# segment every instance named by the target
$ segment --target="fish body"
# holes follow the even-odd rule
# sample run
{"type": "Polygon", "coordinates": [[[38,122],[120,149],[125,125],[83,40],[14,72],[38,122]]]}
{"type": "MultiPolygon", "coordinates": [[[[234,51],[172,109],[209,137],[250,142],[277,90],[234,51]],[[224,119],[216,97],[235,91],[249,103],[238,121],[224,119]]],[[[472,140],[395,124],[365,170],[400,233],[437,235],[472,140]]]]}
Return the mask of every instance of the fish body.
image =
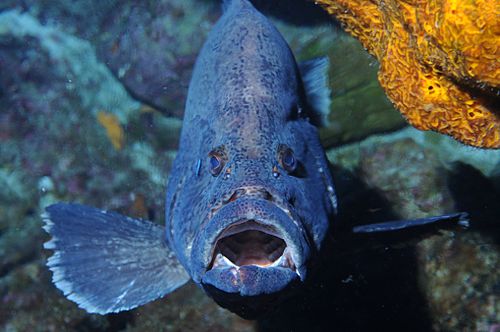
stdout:
{"type": "MultiPolygon", "coordinates": [[[[306,274],[306,263],[311,253],[319,249],[335,209],[333,187],[324,152],[320,144],[316,128],[309,120],[316,111],[308,99],[300,70],[286,42],[276,28],[247,1],[234,0],[228,5],[224,14],[212,31],[197,60],[189,89],[178,155],[174,163],[167,190],[166,228],[168,241],[195,282],[210,285],[229,293],[251,296],[279,291],[294,279],[304,280],[306,274]]],[[[310,66],[304,75],[317,75],[326,90],[326,60],[320,59],[310,66]]]]}
{"type": "MultiPolygon", "coordinates": [[[[329,109],[329,93],[326,76],[328,62],[324,57],[297,64],[287,44],[275,27],[246,0],[233,0],[224,2],[224,13],[210,34],[197,60],[189,88],[179,149],[170,174],[167,188],[165,226],[78,204],[57,203],[46,208],[44,229],[53,237],[44,246],[54,251],[48,262],[56,286],[70,299],[89,312],[104,314],[128,310],[166,295],[191,279],[200,286],[220,304],[245,317],[252,317],[264,311],[294,285],[305,280],[309,267],[320,249],[331,222],[335,219],[337,204],[333,183],[324,151],[320,143],[316,127],[329,109]]],[[[360,227],[354,232],[367,233],[409,227],[413,224],[396,222],[369,227],[360,227]]]]}

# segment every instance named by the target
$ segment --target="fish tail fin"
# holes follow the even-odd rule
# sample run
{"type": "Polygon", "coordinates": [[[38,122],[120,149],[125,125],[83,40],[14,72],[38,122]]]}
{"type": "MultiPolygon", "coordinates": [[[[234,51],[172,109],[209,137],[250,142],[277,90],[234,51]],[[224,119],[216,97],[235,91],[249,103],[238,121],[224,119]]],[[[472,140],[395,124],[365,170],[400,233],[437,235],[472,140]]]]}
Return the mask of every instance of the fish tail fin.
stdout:
{"type": "Polygon", "coordinates": [[[331,99],[330,97],[331,93],[328,82],[329,59],[325,56],[301,62],[298,64],[304,87],[307,100],[312,112],[311,117],[315,125],[326,126],[328,123],[328,117],[330,110],[331,99]]]}
{"type": "Polygon", "coordinates": [[[164,228],[149,221],[129,218],[119,214],[77,204],[58,203],[48,207],[43,215],[44,229],[51,235],[52,239],[44,244],[44,248],[55,251],[46,264],[53,273],[53,282],[64,294],[69,299],[75,302],[82,308],[89,312],[103,314],[127,310],[161,297],[179,287],[189,280],[189,276],[165,242],[164,228]]]}

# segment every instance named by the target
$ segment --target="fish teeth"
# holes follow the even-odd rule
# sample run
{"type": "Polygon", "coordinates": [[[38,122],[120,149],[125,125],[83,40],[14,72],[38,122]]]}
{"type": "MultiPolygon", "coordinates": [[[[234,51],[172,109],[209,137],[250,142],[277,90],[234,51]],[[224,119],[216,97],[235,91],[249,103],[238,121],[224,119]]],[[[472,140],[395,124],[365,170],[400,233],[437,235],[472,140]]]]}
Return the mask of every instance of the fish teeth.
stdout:
{"type": "MultiPolygon", "coordinates": [[[[280,267],[289,268],[298,274],[298,272],[294,265],[290,255],[289,249],[287,248],[280,257],[280,258],[275,261],[271,264],[266,266],[255,265],[261,267],[259,268],[280,267]]],[[[218,253],[214,261],[212,269],[229,267],[237,270],[241,267],[235,264],[221,253],[218,253]]]]}
{"type": "Polygon", "coordinates": [[[298,274],[297,269],[296,269],[290,254],[289,248],[286,248],[281,257],[271,264],[269,267],[281,267],[288,268],[294,271],[298,274]]]}
{"type": "Polygon", "coordinates": [[[220,253],[218,253],[214,261],[213,268],[222,267],[233,267],[239,269],[239,266],[236,265],[226,257],[220,253]]]}
{"type": "Polygon", "coordinates": [[[284,253],[282,256],[270,265],[268,266],[271,267],[279,267],[277,266],[284,267],[289,267],[287,263],[288,263],[286,259],[284,253]]]}

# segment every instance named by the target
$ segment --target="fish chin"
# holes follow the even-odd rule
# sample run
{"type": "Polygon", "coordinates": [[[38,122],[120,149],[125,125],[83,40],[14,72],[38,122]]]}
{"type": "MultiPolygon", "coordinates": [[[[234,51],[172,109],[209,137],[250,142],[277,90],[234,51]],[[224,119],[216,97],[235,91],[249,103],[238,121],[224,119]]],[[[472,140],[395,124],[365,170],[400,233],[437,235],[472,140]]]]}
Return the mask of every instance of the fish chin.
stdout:
{"type": "Polygon", "coordinates": [[[309,248],[305,236],[305,232],[298,221],[291,216],[289,210],[281,207],[267,200],[251,198],[240,198],[221,208],[197,235],[194,242],[192,254],[192,263],[199,268],[192,273],[194,281],[202,284],[207,291],[217,300],[213,293],[221,293],[238,295],[244,297],[253,297],[280,292],[295,281],[303,280],[305,276],[305,262],[309,253],[309,248]]]}
{"type": "Polygon", "coordinates": [[[276,267],[264,268],[254,265],[247,265],[237,268],[231,267],[211,269],[202,277],[202,285],[210,285],[225,293],[232,293],[237,294],[243,297],[250,297],[281,292],[292,282],[299,279],[298,275],[288,268],[276,267]]]}
{"type": "Polygon", "coordinates": [[[287,268],[263,268],[253,265],[248,265],[240,267],[237,272],[232,268],[219,268],[208,271],[204,276],[201,284],[205,291],[221,306],[233,312],[246,319],[255,319],[276,309],[282,301],[292,294],[291,290],[300,282],[297,274],[287,268]]]}

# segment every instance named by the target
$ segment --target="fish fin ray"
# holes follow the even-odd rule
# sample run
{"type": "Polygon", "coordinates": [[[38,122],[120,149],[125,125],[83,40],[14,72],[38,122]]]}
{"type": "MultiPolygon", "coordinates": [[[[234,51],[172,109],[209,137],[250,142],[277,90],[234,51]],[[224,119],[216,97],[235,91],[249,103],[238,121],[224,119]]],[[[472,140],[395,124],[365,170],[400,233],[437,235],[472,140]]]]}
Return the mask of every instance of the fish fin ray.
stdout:
{"type": "Polygon", "coordinates": [[[459,232],[469,227],[469,217],[467,213],[463,212],[449,214],[425,218],[408,220],[399,220],[370,224],[362,225],[344,229],[340,228],[336,229],[337,234],[342,233],[341,235],[337,235],[336,244],[336,255],[351,257],[359,255],[363,252],[367,251],[408,248],[417,244],[424,239],[434,235],[441,235],[444,231],[459,232]]]}
{"type": "Polygon", "coordinates": [[[353,228],[353,233],[367,233],[390,232],[403,230],[416,227],[425,227],[429,228],[429,231],[434,231],[451,227],[460,226],[463,228],[468,228],[469,224],[468,214],[464,212],[443,215],[425,218],[409,220],[401,220],[372,224],[357,226],[353,228]]]}
{"type": "Polygon", "coordinates": [[[320,57],[298,63],[308,103],[313,113],[312,118],[317,120],[315,124],[321,126],[328,126],[328,116],[330,111],[331,97],[330,98],[331,92],[328,83],[329,58],[325,56],[326,57],[320,57]]]}
{"type": "Polygon", "coordinates": [[[115,213],[77,204],[58,203],[47,207],[43,216],[44,228],[52,237],[43,247],[55,251],[46,264],[53,273],[53,282],[67,297],[89,312],[103,314],[128,310],[161,297],[173,291],[188,281],[189,276],[165,242],[164,228],[149,221],[131,218],[115,213]]]}

